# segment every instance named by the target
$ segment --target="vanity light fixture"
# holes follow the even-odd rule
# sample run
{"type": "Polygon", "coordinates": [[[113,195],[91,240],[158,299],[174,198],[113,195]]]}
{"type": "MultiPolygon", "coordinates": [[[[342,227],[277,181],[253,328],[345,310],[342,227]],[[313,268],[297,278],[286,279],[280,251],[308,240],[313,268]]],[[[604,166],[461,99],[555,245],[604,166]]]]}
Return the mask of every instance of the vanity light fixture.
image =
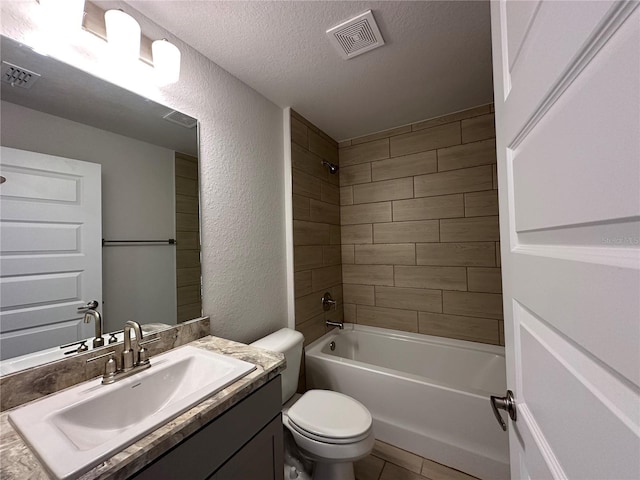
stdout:
{"type": "Polygon", "coordinates": [[[107,41],[115,57],[120,61],[128,62],[138,60],[140,56],[140,50],[141,28],[137,21],[132,17],[121,10],[107,10],[104,15],[107,41]]]}
{"type": "Polygon", "coordinates": [[[154,69],[156,80],[159,85],[165,85],[177,82],[179,79],[181,54],[179,49],[174,45],[165,39],[157,40],[152,43],[152,53],[154,69]]]}

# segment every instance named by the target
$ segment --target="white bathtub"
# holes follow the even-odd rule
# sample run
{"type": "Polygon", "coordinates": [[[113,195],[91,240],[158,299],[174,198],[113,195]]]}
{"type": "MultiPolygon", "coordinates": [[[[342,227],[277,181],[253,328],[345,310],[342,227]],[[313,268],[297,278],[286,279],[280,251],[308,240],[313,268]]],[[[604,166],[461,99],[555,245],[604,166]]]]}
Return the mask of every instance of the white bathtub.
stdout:
{"type": "Polygon", "coordinates": [[[509,478],[508,434],[502,431],[492,413],[489,401],[489,395],[504,395],[506,390],[504,348],[476,343],[351,324],[345,324],[344,330],[333,330],[306,347],[306,376],[308,388],[330,389],[347,394],[363,403],[372,413],[376,438],[422,456],[487,480],[509,478]],[[335,341],[335,350],[331,351],[330,344],[335,341]]]}

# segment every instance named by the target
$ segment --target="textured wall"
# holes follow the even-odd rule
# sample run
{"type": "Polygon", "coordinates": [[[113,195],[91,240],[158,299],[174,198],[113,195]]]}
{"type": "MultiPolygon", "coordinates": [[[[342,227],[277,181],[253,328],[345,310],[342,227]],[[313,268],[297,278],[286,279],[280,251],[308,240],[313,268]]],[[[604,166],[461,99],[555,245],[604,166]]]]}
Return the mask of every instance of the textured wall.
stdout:
{"type": "Polygon", "coordinates": [[[305,345],[326,333],[326,320],[341,321],[343,317],[340,236],[339,173],[331,175],[326,167],[321,164],[322,160],[338,164],[338,147],[336,142],[305,119],[292,110],[291,115],[291,138],[292,162],[294,271],[295,297],[295,317],[296,329],[302,332],[305,337],[305,345]],[[320,300],[326,291],[338,302],[335,309],[324,313],[320,300]]]}
{"type": "Polygon", "coordinates": [[[203,311],[211,316],[211,333],[240,341],[251,341],[287,324],[285,250],[282,110],[253,90],[123,2],[108,2],[130,13],[141,23],[143,33],[152,39],[167,38],[180,48],[182,55],[182,69],[180,82],[161,89],[153,85],[150,69],[142,63],[124,75],[121,69],[111,68],[105,60],[107,55],[105,42],[84,32],[80,38],[54,45],[52,41],[42,41],[42,21],[38,2],[3,1],[1,5],[2,34],[28,45],[48,48],[51,55],[97,76],[199,119],[202,225],[203,311]]]}
{"type": "Polygon", "coordinates": [[[341,143],[339,152],[341,168],[340,183],[344,309],[345,320],[350,322],[493,344],[504,344],[500,265],[494,116],[492,106],[487,105],[341,143]]]}

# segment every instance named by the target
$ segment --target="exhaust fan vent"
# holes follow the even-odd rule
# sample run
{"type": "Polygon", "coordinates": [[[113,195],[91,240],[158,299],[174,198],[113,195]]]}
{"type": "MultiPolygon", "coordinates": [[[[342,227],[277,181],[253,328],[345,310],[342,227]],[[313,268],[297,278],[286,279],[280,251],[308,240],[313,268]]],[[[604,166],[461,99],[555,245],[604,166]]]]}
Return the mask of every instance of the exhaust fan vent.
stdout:
{"type": "Polygon", "coordinates": [[[174,110],[163,116],[164,119],[168,121],[189,129],[194,128],[197,124],[197,120],[187,115],[180,112],[174,110]]]}
{"type": "Polygon", "coordinates": [[[326,32],[330,40],[345,60],[349,59],[384,45],[384,41],[374,18],[371,9],[337,26],[330,29],[326,32]]]}
{"type": "Polygon", "coordinates": [[[3,82],[7,83],[14,87],[26,88],[27,89],[33,85],[41,75],[23,68],[4,61],[2,61],[2,68],[1,73],[3,82]]]}

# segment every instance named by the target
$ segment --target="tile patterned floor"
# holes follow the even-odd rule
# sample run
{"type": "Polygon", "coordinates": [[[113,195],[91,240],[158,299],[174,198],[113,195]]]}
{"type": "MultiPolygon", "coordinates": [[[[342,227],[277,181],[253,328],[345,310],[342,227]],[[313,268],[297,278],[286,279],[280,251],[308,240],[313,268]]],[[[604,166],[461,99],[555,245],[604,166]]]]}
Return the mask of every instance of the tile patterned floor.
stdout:
{"type": "Polygon", "coordinates": [[[356,480],[478,480],[477,478],[437,463],[383,442],[377,441],[371,455],[355,463],[355,472],[356,480]]]}

